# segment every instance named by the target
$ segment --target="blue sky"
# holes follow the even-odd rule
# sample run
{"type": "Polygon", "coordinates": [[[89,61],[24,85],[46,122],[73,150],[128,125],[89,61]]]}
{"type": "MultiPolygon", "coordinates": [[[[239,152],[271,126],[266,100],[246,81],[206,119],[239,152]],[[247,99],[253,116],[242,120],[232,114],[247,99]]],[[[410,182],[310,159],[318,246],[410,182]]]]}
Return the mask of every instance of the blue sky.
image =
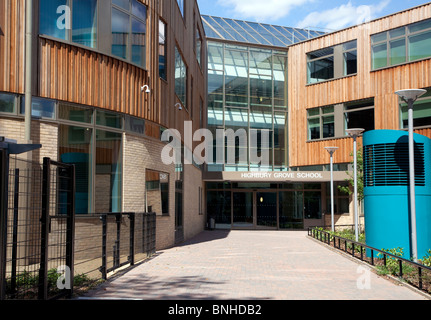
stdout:
{"type": "Polygon", "coordinates": [[[421,4],[427,3],[427,1],[408,0],[377,0],[372,1],[348,0],[334,0],[330,1],[326,0],[197,0],[199,5],[201,14],[253,21],[292,27],[323,29],[325,31],[330,31],[337,30],[361,23],[417,6],[421,4]]]}

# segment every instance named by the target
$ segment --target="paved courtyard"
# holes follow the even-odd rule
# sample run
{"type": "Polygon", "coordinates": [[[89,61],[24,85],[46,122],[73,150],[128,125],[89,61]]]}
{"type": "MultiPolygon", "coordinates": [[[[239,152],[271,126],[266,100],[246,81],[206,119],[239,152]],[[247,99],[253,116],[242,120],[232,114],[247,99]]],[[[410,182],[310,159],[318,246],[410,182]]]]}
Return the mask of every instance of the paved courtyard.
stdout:
{"type": "Polygon", "coordinates": [[[368,267],[352,260],[307,237],[307,233],[302,231],[206,231],[180,246],[158,252],[156,256],[121,276],[88,293],[86,299],[197,300],[265,300],[311,300],[425,300],[424,296],[404,286],[396,284],[369,271],[368,267]]]}

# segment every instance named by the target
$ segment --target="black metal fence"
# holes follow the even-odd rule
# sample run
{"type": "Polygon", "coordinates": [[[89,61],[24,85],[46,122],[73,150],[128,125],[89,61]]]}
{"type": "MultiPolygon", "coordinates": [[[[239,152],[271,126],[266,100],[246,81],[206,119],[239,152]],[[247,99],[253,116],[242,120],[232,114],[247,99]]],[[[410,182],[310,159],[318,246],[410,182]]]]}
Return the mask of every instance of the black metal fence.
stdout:
{"type": "MultiPolygon", "coordinates": [[[[102,213],[79,216],[75,215],[75,179],[74,166],[53,161],[48,158],[44,158],[43,164],[14,156],[10,151],[14,152],[18,149],[15,145],[8,151],[8,145],[1,139],[0,149],[0,300],[13,299],[56,299],[70,296],[77,291],[84,290],[99,282],[107,279],[111,273],[122,267],[132,266],[136,263],[146,259],[156,252],[156,213],[102,213]]],[[[21,150],[30,149],[25,147],[21,150]]]]}
{"type": "Polygon", "coordinates": [[[4,163],[7,167],[3,169],[7,176],[3,187],[5,206],[1,213],[2,218],[5,222],[2,226],[0,233],[4,241],[1,263],[1,299],[49,299],[72,294],[72,287],[70,283],[73,277],[73,255],[74,211],[73,206],[74,200],[74,166],[57,163],[45,157],[43,165],[27,160],[5,155],[9,157],[4,163]]]}
{"type": "Polygon", "coordinates": [[[424,292],[431,294],[431,268],[423,264],[408,260],[396,254],[374,248],[360,242],[357,242],[347,238],[338,236],[331,232],[323,230],[323,228],[311,227],[308,230],[308,235],[322,242],[355,258],[367,263],[376,268],[379,273],[383,275],[389,275],[397,277],[424,292]]]}
{"type": "Polygon", "coordinates": [[[156,251],[156,213],[131,213],[97,213],[79,216],[76,216],[75,221],[74,262],[74,292],[79,294],[107,279],[120,269],[130,267],[151,257],[156,251]]]}

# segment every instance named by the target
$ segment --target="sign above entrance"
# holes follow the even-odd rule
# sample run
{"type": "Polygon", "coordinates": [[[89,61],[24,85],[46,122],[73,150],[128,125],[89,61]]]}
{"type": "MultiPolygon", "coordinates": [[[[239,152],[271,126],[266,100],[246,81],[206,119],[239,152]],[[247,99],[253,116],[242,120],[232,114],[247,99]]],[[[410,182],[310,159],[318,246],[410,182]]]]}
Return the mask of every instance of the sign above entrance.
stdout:
{"type": "MultiPolygon", "coordinates": [[[[225,181],[248,182],[317,182],[330,182],[330,172],[323,171],[319,172],[312,172],[292,171],[287,172],[222,172],[222,179],[225,181]]],[[[344,181],[350,177],[344,172],[339,171],[334,173],[334,181],[344,181]]]]}

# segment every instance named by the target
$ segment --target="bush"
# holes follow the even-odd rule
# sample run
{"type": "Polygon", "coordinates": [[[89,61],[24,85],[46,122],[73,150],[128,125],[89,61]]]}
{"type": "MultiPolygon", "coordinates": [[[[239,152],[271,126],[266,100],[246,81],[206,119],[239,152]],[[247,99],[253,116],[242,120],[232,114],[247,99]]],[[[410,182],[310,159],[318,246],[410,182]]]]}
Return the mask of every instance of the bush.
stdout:
{"type": "Polygon", "coordinates": [[[428,267],[431,267],[431,250],[430,248],[427,252],[427,254],[421,259],[418,261],[420,262],[424,265],[428,267]]]}

